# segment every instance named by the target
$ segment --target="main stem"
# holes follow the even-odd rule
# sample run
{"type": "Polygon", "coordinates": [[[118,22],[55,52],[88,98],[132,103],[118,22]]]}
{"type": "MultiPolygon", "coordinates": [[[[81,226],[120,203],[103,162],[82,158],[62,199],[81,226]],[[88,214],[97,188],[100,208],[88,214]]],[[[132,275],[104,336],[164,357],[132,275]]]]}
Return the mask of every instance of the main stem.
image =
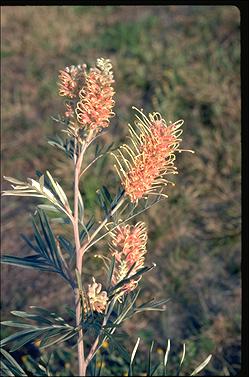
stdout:
{"type": "MultiPolygon", "coordinates": [[[[105,219],[99,226],[86,243],[81,246],[80,244],[79,225],[78,213],[79,195],[79,180],[81,175],[81,167],[83,159],[84,154],[87,147],[90,144],[92,136],[92,133],[90,132],[84,144],[79,152],[78,157],[76,151],[78,146],[76,139],[75,142],[74,167],[74,209],[73,226],[76,254],[76,267],[81,277],[83,265],[83,257],[84,253],[88,248],[92,246],[91,242],[101,229],[105,226],[108,221],[120,207],[124,201],[124,196],[120,201],[112,210],[108,216],[105,219]]],[[[76,319],[76,327],[79,329],[77,347],[78,345],[78,352],[79,376],[86,376],[86,372],[87,366],[91,360],[98,345],[99,336],[95,341],[88,355],[85,359],[84,348],[83,330],[81,324],[82,309],[81,304],[81,294],[78,286],[74,289],[75,295],[76,319]]],[[[107,320],[109,316],[104,319],[104,325],[107,320]]]]}
{"type": "MultiPolygon", "coordinates": [[[[82,272],[82,262],[83,254],[80,249],[80,240],[78,222],[78,207],[79,195],[78,197],[79,189],[79,178],[82,161],[85,149],[84,146],[82,150],[79,154],[77,159],[76,153],[75,156],[74,181],[74,221],[73,226],[75,243],[76,253],[76,267],[78,271],[80,276],[82,272]]],[[[82,311],[81,304],[81,300],[79,288],[77,287],[75,290],[75,295],[76,317],[76,326],[80,329],[78,335],[78,354],[79,372],[79,376],[86,376],[86,368],[87,366],[85,360],[84,349],[83,332],[81,324],[81,317],[82,311]]]]}

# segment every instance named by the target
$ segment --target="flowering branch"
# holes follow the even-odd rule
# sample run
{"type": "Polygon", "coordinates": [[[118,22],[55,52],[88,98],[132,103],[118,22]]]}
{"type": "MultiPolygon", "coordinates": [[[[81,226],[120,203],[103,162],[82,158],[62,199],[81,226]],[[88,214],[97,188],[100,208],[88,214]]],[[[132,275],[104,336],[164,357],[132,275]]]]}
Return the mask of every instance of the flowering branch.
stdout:
{"type": "MultiPolygon", "coordinates": [[[[147,251],[147,227],[145,223],[128,224],[129,221],[167,196],[162,192],[168,183],[175,184],[165,178],[170,174],[178,174],[175,164],[176,154],[185,150],[179,149],[182,120],[167,124],[159,113],[153,113],[146,116],[142,110],[135,109],[140,115],[136,115],[135,128],[129,126],[131,146],[127,144],[122,145],[114,156],[116,163],[115,167],[120,178],[122,188],[114,199],[104,186],[98,192],[98,197],[105,214],[104,219],[92,230],[93,222],[84,223],[84,204],[79,187],[81,177],[104,153],[97,154],[86,167],[82,169],[85,154],[88,148],[110,124],[110,119],[113,115],[114,97],[112,65],[108,59],[97,59],[96,66],[88,71],[85,65],[71,66],[59,72],[59,95],[66,97],[64,116],[57,121],[65,126],[64,132],[69,138],[64,141],[58,137],[49,143],[63,151],[73,162],[74,175],[73,204],[72,210],[65,193],[59,184],[48,171],[44,174],[39,174],[39,180],[28,179],[26,183],[10,177],[5,177],[12,185],[12,190],[5,190],[2,195],[32,196],[47,200],[50,204],[40,204],[34,216],[33,222],[35,243],[25,236],[25,240],[33,251],[32,255],[21,258],[13,256],[3,256],[1,262],[43,271],[57,273],[73,288],[75,307],[72,320],[75,325],[67,324],[63,318],[42,308],[35,308],[35,314],[15,311],[13,314],[25,319],[37,321],[37,325],[7,321],[2,324],[19,327],[23,330],[4,339],[2,345],[14,342],[11,352],[30,341],[41,339],[41,348],[47,347],[77,336],[78,366],[78,376],[86,376],[88,367],[106,338],[114,342],[113,335],[118,325],[135,314],[147,310],[165,310],[166,299],[158,301],[151,300],[139,306],[136,303],[140,290],[136,290],[143,275],[156,266],[145,266],[145,258],[147,251]],[[100,256],[107,270],[107,283],[102,285],[93,278],[84,290],[84,254],[94,245],[108,235],[111,239],[107,256],[100,256]],[[74,244],[62,236],[55,237],[45,211],[56,213],[62,223],[70,223],[72,227],[74,244]],[[96,332],[95,338],[87,353],[85,344],[88,328],[96,332]],[[151,204],[150,196],[157,197],[151,204]],[[143,203],[141,210],[138,206],[139,202],[143,203]],[[72,269],[71,263],[75,259],[75,264],[72,269]],[[104,228],[108,230],[101,235],[104,228]],[[127,217],[122,220],[121,215],[127,217]]],[[[130,359],[130,374],[139,342],[138,339],[130,359]]],[[[12,359],[5,350],[1,353],[12,363],[12,359]]],[[[8,375],[13,375],[13,367],[8,375]]],[[[18,371],[22,370],[15,364],[18,371]]]]}

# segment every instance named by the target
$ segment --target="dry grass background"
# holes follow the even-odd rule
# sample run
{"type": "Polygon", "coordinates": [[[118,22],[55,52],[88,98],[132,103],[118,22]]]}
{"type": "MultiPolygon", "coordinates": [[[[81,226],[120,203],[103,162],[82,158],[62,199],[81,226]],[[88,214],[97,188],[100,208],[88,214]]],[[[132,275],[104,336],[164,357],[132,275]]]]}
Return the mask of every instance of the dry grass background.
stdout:
{"type": "MultiPolygon", "coordinates": [[[[98,56],[112,59],[116,83],[116,114],[109,133],[103,136],[102,143],[121,143],[127,133],[127,123],[133,121],[131,106],[143,107],[147,111],[158,110],[169,120],[184,119],[183,147],[194,149],[196,154],[183,154],[178,156],[179,175],[175,177],[176,187],[168,189],[169,199],[141,217],[149,224],[148,262],[157,262],[157,270],[143,278],[143,297],[159,296],[171,298],[166,312],[141,316],[136,322],[126,323],[125,328],[133,345],[138,334],[142,336],[147,346],[152,339],[156,339],[158,348],[164,347],[168,336],[177,346],[186,341],[187,351],[186,367],[192,368],[210,352],[214,355],[212,361],[205,371],[205,375],[234,375],[240,370],[240,320],[241,316],[240,263],[240,35],[239,27],[240,19],[238,8],[230,6],[83,6],[13,6],[3,6],[2,14],[2,174],[19,178],[34,177],[36,169],[43,171],[48,168],[62,181],[69,195],[72,187],[72,176],[67,162],[46,143],[46,137],[60,132],[49,116],[62,112],[63,104],[57,93],[57,71],[67,65],[82,63],[93,64],[98,56]]],[[[59,309],[66,302],[71,303],[70,292],[56,276],[4,266],[2,270],[2,287],[1,306],[3,319],[13,309],[27,309],[30,304],[59,309]]],[[[28,212],[33,210],[31,199],[2,199],[2,251],[20,255],[27,250],[19,234],[31,232],[28,212]]],[[[104,164],[99,163],[81,185],[88,213],[93,209],[96,189],[105,183],[111,191],[118,182],[112,167],[112,162],[109,158],[104,164]]],[[[95,260],[86,272],[87,277],[94,271],[101,276],[100,264],[95,260]]]]}

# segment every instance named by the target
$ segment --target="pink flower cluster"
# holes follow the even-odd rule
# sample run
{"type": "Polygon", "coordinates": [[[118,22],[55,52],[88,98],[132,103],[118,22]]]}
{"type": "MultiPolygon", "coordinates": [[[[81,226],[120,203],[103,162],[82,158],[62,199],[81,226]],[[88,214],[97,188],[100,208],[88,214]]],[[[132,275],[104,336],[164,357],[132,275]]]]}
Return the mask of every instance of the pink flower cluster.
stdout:
{"type": "MultiPolygon", "coordinates": [[[[112,242],[110,246],[112,254],[115,256],[115,263],[112,281],[112,284],[115,285],[122,280],[135,274],[138,270],[144,266],[144,256],[146,252],[147,232],[145,224],[140,222],[133,226],[129,225],[121,226],[117,227],[111,234],[112,238],[112,242]]],[[[132,280],[128,283],[122,286],[121,293],[129,292],[135,289],[141,277],[137,278],[139,279],[132,280]]]]}
{"type": "Polygon", "coordinates": [[[79,94],[80,100],[77,104],[76,110],[78,122],[85,127],[95,130],[108,127],[110,118],[115,114],[111,111],[115,103],[113,99],[114,91],[111,84],[114,82],[111,69],[112,67],[109,61],[110,60],[98,59],[96,68],[91,69],[89,73],[86,77],[86,82],[79,94]]]}
{"type": "Polygon", "coordinates": [[[179,137],[183,131],[179,128],[183,125],[183,119],[167,125],[165,121],[159,113],[149,114],[149,119],[141,112],[143,118],[141,119],[137,116],[138,120],[135,124],[140,132],[138,135],[130,125],[130,132],[133,145],[133,149],[127,145],[121,146],[118,152],[121,157],[114,155],[118,163],[118,166],[115,165],[126,193],[132,202],[136,202],[140,199],[150,194],[157,193],[159,189],[171,182],[164,178],[169,174],[177,174],[177,169],[174,165],[175,156],[174,152],[182,150],[178,149],[180,141],[179,137]],[[126,158],[122,151],[129,157],[126,158]]]}
{"type": "Polygon", "coordinates": [[[78,129],[83,128],[87,130],[93,130],[97,132],[104,128],[108,127],[111,117],[115,115],[112,110],[115,103],[113,99],[114,94],[114,90],[112,86],[114,82],[113,78],[112,67],[110,60],[101,58],[97,60],[96,66],[87,73],[85,65],[71,66],[59,71],[59,79],[58,83],[59,91],[59,95],[67,98],[66,105],[65,117],[70,119],[70,127],[78,129]]]}

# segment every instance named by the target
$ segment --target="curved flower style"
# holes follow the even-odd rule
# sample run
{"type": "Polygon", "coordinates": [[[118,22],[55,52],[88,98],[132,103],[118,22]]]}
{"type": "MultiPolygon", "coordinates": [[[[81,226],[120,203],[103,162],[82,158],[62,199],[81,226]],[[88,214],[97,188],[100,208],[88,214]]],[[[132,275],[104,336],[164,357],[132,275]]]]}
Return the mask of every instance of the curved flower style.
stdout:
{"type": "MultiPolygon", "coordinates": [[[[132,266],[133,267],[129,275],[134,275],[138,270],[144,266],[144,256],[146,252],[147,235],[147,231],[145,223],[139,222],[134,226],[129,225],[121,226],[117,227],[114,231],[110,233],[112,237],[112,242],[110,246],[111,251],[113,256],[115,256],[115,262],[113,275],[112,280],[112,284],[115,285],[126,277],[132,266]]],[[[136,280],[132,280],[128,283],[123,286],[121,291],[122,293],[129,292],[135,289],[141,277],[136,280]]]]}
{"type": "MultiPolygon", "coordinates": [[[[180,152],[185,150],[178,149],[180,141],[179,137],[183,131],[180,128],[185,121],[179,120],[174,123],[169,122],[168,126],[165,121],[159,113],[150,114],[148,119],[143,112],[133,107],[136,110],[142,115],[142,119],[136,114],[138,120],[134,121],[136,126],[140,132],[139,136],[131,125],[129,125],[130,138],[134,147],[133,149],[126,144],[120,147],[119,151],[119,158],[115,155],[118,165],[114,165],[120,177],[121,181],[126,193],[130,198],[131,202],[136,202],[141,198],[151,194],[158,194],[158,191],[169,183],[174,184],[163,177],[169,174],[178,174],[177,169],[174,165],[175,155],[176,151],[180,152]],[[121,152],[124,151],[128,158],[121,152]]],[[[160,194],[166,196],[165,194],[160,194]]]]}
{"type": "Polygon", "coordinates": [[[85,299],[84,302],[85,310],[86,308],[89,310],[100,312],[104,312],[108,300],[107,293],[106,291],[102,291],[102,286],[100,283],[96,283],[94,278],[92,278],[93,282],[93,283],[88,285],[88,290],[86,300],[85,299]],[[89,307],[90,304],[90,309],[89,307]]]}
{"type": "Polygon", "coordinates": [[[59,77],[58,87],[59,85],[59,95],[67,97],[71,99],[78,97],[79,85],[82,78],[82,72],[84,75],[85,65],[80,65],[76,66],[72,65],[73,66],[67,67],[66,66],[65,70],[61,70],[60,69],[58,79],[59,77]]]}
{"type": "Polygon", "coordinates": [[[76,111],[78,122],[85,127],[94,130],[99,130],[102,128],[108,127],[110,117],[114,116],[112,109],[115,103],[113,99],[114,91],[111,85],[114,81],[113,79],[112,66],[109,59],[102,59],[97,59],[96,67],[91,69],[89,73],[86,76],[86,82],[79,94],[80,100],[77,104],[76,111]]]}

